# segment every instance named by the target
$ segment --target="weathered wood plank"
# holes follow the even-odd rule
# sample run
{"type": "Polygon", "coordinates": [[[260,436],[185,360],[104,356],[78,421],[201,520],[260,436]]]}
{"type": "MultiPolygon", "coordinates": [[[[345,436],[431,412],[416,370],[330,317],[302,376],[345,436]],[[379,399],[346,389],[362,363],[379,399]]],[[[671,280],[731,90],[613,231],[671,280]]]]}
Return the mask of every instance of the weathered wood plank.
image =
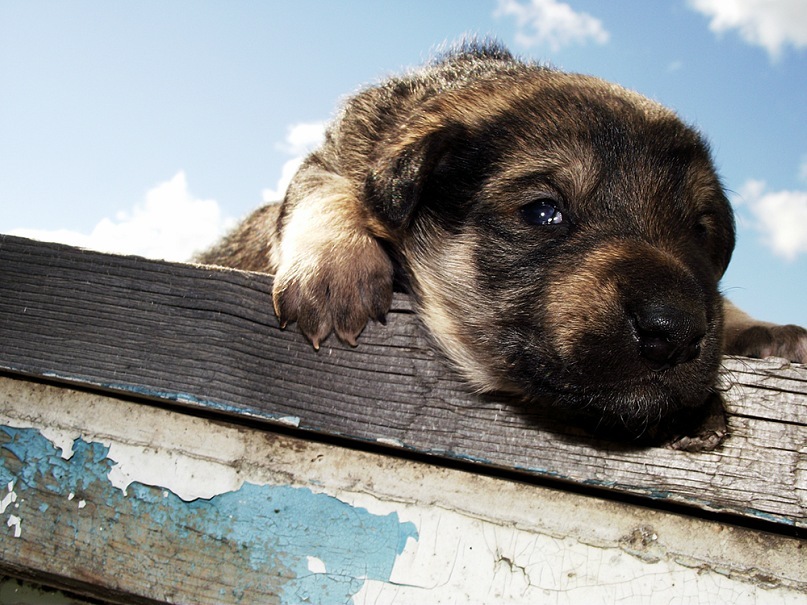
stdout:
{"type": "Polygon", "coordinates": [[[525,410],[500,399],[470,395],[430,347],[428,338],[405,297],[397,296],[386,327],[371,324],[362,336],[359,348],[351,349],[329,339],[318,353],[293,329],[280,331],[270,307],[271,277],[107,255],[0,235],[0,368],[11,372],[48,377],[142,395],[159,400],[290,424],[308,430],[413,449],[421,452],[558,479],[794,525],[807,526],[807,400],[805,368],[770,361],[726,360],[727,376],[739,383],[726,391],[731,436],[720,450],[698,454],[655,448],[642,448],[598,441],[549,420],[540,410],[525,410]]]}
{"type": "Polygon", "coordinates": [[[51,584],[124,603],[548,603],[615,602],[646,605],[679,602],[800,604],[807,596],[807,552],[804,541],[631,505],[275,434],[270,431],[201,418],[111,397],[0,377],[0,572],[50,578],[51,584]]]}

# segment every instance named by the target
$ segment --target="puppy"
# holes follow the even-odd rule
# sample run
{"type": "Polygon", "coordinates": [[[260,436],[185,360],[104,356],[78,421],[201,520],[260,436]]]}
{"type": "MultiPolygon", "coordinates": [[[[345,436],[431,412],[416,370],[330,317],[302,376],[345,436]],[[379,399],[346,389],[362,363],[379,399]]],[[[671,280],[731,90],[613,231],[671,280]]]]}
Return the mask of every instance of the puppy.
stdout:
{"type": "Polygon", "coordinates": [[[700,407],[715,387],[721,354],[776,355],[804,363],[807,359],[807,331],[795,326],[773,326],[752,319],[722,299],[717,287],[731,256],[735,237],[732,212],[703,139],[670,111],[636,93],[592,77],[565,73],[517,60],[499,44],[466,42],[419,70],[385,81],[350,98],[329,128],[323,145],[308,156],[292,181],[282,204],[261,207],[199,261],[274,274],[274,308],[282,324],[295,321],[317,349],[331,331],[352,346],[369,319],[382,321],[390,305],[395,275],[413,295],[423,321],[452,362],[477,391],[507,391],[527,400],[550,398],[558,406],[590,413],[639,433],[674,413],[700,407]]]}

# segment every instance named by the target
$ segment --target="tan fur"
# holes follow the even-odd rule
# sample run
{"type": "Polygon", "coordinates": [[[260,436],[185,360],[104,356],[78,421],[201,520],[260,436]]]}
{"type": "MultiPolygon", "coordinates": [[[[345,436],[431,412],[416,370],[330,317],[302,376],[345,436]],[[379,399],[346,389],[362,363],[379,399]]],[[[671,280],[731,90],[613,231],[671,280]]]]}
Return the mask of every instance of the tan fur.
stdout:
{"type": "MultiPolygon", "coordinates": [[[[478,292],[472,261],[469,256],[473,247],[473,235],[455,238],[446,238],[443,244],[422,245],[418,251],[411,250],[413,272],[418,273],[419,307],[420,315],[439,344],[474,389],[480,391],[507,390],[513,388],[492,365],[490,359],[479,355],[483,350],[478,346],[478,339],[484,338],[486,321],[484,317],[469,331],[467,325],[488,303],[478,292]]],[[[428,235],[441,237],[438,233],[428,235]]]]}
{"type": "Polygon", "coordinates": [[[275,273],[274,306],[282,324],[295,321],[316,347],[332,332],[352,346],[368,320],[381,320],[389,308],[395,275],[413,296],[422,319],[450,361],[477,391],[509,391],[530,402],[548,396],[559,406],[613,420],[636,432],[703,405],[715,385],[722,350],[736,354],[774,354],[807,362],[807,332],[795,326],[776,326],[755,321],[726,302],[725,349],[723,325],[724,305],[717,288],[735,245],[732,213],[702,137],[664,107],[636,93],[592,77],[568,74],[517,60],[499,45],[470,43],[417,70],[366,89],[349,99],[327,132],[325,143],[308,157],[292,181],[281,207],[259,209],[201,261],[275,273]]]}
{"type": "Polygon", "coordinates": [[[368,317],[374,314],[374,300],[385,312],[391,301],[393,270],[392,263],[368,227],[369,221],[347,179],[330,174],[317,172],[317,182],[306,181],[307,189],[284,221],[284,238],[271,254],[276,274],[273,295],[276,314],[286,321],[299,321],[316,348],[333,328],[342,340],[354,345],[368,317]],[[353,316],[352,309],[361,309],[364,313],[354,320],[344,318],[353,316]],[[316,313],[307,307],[313,305],[328,311],[316,313]],[[350,267],[350,273],[345,273],[345,267],[350,267]]]}

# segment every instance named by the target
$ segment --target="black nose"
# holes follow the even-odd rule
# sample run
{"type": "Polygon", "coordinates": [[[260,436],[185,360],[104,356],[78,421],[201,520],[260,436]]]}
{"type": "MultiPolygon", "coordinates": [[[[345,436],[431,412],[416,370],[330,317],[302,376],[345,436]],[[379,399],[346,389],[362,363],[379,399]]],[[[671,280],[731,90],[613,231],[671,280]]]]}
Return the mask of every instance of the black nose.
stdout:
{"type": "Polygon", "coordinates": [[[646,364],[654,371],[661,371],[689,361],[697,357],[700,351],[700,344],[706,333],[707,324],[704,310],[684,309],[678,306],[662,303],[653,303],[640,306],[632,312],[632,325],[638,341],[639,353],[646,364]]]}

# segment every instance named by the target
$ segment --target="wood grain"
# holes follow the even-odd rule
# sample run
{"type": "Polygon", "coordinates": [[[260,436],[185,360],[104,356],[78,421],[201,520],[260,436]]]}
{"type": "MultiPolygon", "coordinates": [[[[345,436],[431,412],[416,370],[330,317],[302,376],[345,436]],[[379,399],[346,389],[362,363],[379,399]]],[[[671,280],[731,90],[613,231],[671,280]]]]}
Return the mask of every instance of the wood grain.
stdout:
{"type": "Polygon", "coordinates": [[[401,447],[433,455],[435,462],[447,457],[636,495],[792,525],[807,526],[807,369],[775,360],[726,359],[725,379],[732,382],[725,394],[731,436],[719,450],[699,454],[597,441],[549,419],[541,410],[525,410],[504,399],[471,395],[435,352],[407,297],[396,295],[386,326],[371,324],[354,350],[329,338],[317,353],[294,328],[280,330],[270,306],[271,276],[109,255],[0,235],[0,368],[12,373],[66,381],[105,390],[132,393],[155,400],[298,426],[305,430],[401,447]]]}
{"type": "Polygon", "coordinates": [[[44,597],[25,600],[15,594],[4,600],[2,573],[8,573],[117,603],[265,604],[334,603],[470,604],[579,603],[803,603],[807,594],[807,550],[802,539],[792,537],[505,478],[497,478],[375,452],[357,450],[251,426],[144,404],[138,400],[0,375],[0,603],[45,603],[44,597]]]}

